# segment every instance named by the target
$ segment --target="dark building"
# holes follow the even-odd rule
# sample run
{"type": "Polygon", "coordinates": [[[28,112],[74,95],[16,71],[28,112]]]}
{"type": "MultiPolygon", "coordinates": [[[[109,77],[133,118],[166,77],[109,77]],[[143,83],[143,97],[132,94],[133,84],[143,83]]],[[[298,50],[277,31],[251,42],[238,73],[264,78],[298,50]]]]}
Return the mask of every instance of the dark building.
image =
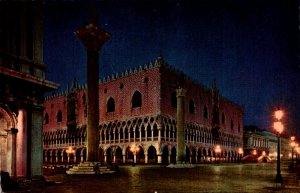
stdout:
{"type": "Polygon", "coordinates": [[[42,137],[43,109],[44,93],[52,90],[58,88],[58,84],[45,80],[45,73],[46,67],[43,61],[43,40],[42,1],[26,2],[11,2],[1,1],[0,4],[0,165],[1,171],[5,171],[9,172],[11,176],[26,177],[37,177],[42,176],[42,137]]]}

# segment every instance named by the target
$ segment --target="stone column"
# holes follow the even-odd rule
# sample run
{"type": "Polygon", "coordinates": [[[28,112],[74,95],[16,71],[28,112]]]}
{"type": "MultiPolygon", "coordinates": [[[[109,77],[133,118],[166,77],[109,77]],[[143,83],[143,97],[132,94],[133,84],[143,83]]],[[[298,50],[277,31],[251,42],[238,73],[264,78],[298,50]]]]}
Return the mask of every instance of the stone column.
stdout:
{"type": "Polygon", "coordinates": [[[9,129],[11,130],[7,130],[8,135],[7,136],[7,170],[11,176],[16,176],[16,135],[18,131],[17,129],[13,128],[9,129]]]}
{"type": "Polygon", "coordinates": [[[134,154],[134,163],[136,163],[137,152],[135,150],[133,154],[134,154]]]}
{"type": "Polygon", "coordinates": [[[162,163],[162,155],[161,154],[157,154],[157,163],[160,164],[162,163]]]}
{"type": "Polygon", "coordinates": [[[145,153],[145,164],[149,163],[148,162],[148,155],[149,154],[145,153]]]}
{"type": "Polygon", "coordinates": [[[177,129],[177,150],[176,163],[182,164],[180,163],[185,163],[185,156],[186,152],[185,151],[186,147],[185,140],[185,101],[186,89],[180,88],[178,89],[176,89],[177,103],[177,121],[176,125],[177,129]]]}
{"type": "Polygon", "coordinates": [[[154,141],[154,128],[151,128],[151,141],[154,141]]]}
{"type": "Polygon", "coordinates": [[[35,6],[34,10],[33,19],[33,27],[32,31],[33,43],[33,60],[38,63],[41,64],[43,63],[43,21],[39,18],[43,18],[42,11],[43,10],[42,5],[43,7],[42,3],[38,3],[33,6],[35,6]]]}
{"type": "Polygon", "coordinates": [[[64,155],[62,150],[61,155],[61,159],[62,157],[61,161],[63,164],[64,160],[64,155]]]}
{"type": "MultiPolygon", "coordinates": [[[[31,137],[30,152],[30,163],[31,169],[30,173],[32,177],[37,177],[42,176],[42,170],[43,150],[42,135],[43,115],[43,108],[38,106],[37,106],[31,110],[31,124],[30,133],[31,137]]],[[[52,153],[51,156],[52,158],[52,153]]]]}
{"type": "Polygon", "coordinates": [[[87,99],[88,97],[87,104],[87,162],[94,162],[99,160],[97,155],[98,151],[98,142],[97,137],[99,121],[99,69],[98,59],[99,55],[99,51],[104,43],[109,39],[110,35],[106,32],[105,32],[97,26],[97,18],[94,12],[91,22],[83,26],[76,31],[75,34],[81,41],[85,47],[87,51],[87,99]]]}
{"type": "Polygon", "coordinates": [[[125,154],[121,155],[123,156],[123,163],[126,163],[126,155],[125,154]]]}
{"type": "Polygon", "coordinates": [[[161,142],[161,126],[158,126],[158,144],[162,143],[161,142]]]}
{"type": "Polygon", "coordinates": [[[139,137],[140,135],[139,141],[142,142],[142,129],[139,129],[139,137]]]}
{"type": "MultiPolygon", "coordinates": [[[[16,147],[17,145],[16,152],[16,176],[27,176],[27,114],[26,110],[22,109],[21,108],[18,112],[18,132],[16,142],[16,147]]],[[[46,159],[45,159],[47,162],[47,154],[45,155],[46,159]]]]}

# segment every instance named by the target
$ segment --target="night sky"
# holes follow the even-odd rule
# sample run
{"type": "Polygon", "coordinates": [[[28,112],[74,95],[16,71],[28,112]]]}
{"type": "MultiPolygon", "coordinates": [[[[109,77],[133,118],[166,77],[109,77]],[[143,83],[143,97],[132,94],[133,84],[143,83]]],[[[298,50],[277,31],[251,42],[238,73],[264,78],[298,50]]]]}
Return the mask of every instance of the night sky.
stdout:
{"type": "Polygon", "coordinates": [[[47,66],[46,79],[62,84],[60,90],[66,90],[68,85],[75,78],[82,84],[86,82],[86,53],[85,49],[77,37],[72,33],[90,19],[91,7],[95,4],[99,18],[99,25],[106,31],[111,33],[111,39],[103,45],[100,55],[100,78],[105,76],[154,61],[161,54],[168,64],[185,73],[205,86],[210,87],[212,79],[216,78],[221,95],[244,107],[244,125],[255,125],[264,129],[272,129],[272,114],[275,108],[279,107],[285,110],[286,114],[284,120],[288,133],[299,134],[300,126],[300,69],[297,57],[298,47],[298,9],[296,0],[285,1],[281,0],[216,0],[180,1],[176,0],[164,1],[154,0],[140,1],[135,0],[109,1],[98,1],[94,3],[87,1],[67,1],[63,2],[46,0],[44,4],[44,61],[47,66]]]}

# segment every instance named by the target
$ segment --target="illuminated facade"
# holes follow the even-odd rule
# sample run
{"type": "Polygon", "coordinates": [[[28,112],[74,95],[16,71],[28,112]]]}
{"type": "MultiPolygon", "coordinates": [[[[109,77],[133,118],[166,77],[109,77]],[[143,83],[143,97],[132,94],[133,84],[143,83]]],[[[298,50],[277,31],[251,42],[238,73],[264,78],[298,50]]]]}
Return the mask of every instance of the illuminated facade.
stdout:
{"type": "MultiPolygon", "coordinates": [[[[101,79],[99,87],[99,135],[99,161],[109,163],[161,163],[166,164],[175,162],[176,158],[176,88],[180,80],[184,80],[184,87],[188,90],[185,98],[186,120],[186,162],[196,163],[211,162],[217,157],[224,161],[233,162],[239,158],[238,149],[243,147],[243,111],[241,107],[220,96],[214,80],[211,89],[206,88],[168,66],[160,56],[155,62],[101,79]],[[214,149],[219,144],[222,151],[216,155],[214,149]]],[[[47,97],[45,101],[44,120],[44,163],[61,163],[86,161],[86,131],[87,105],[86,87],[78,85],[75,80],[70,89],[62,93],[47,97]],[[75,153],[65,152],[71,146],[75,153]]]]}
{"type": "MultiPolygon", "coordinates": [[[[256,127],[245,127],[244,130],[244,153],[245,157],[243,159],[246,161],[250,161],[252,158],[252,161],[257,161],[258,158],[264,154],[268,157],[273,160],[277,159],[277,138],[276,134],[272,133],[272,132],[260,129],[256,127]]],[[[282,159],[286,159],[285,160],[290,158],[291,150],[290,143],[289,145],[289,140],[284,137],[281,137],[281,149],[282,159]]]]}
{"type": "Polygon", "coordinates": [[[46,67],[43,61],[43,42],[42,5],[42,1],[28,2],[0,2],[0,170],[7,172],[12,176],[17,177],[42,177],[42,167],[43,147],[42,140],[43,110],[44,93],[52,90],[58,88],[58,84],[45,80],[45,71],[46,67]]]}

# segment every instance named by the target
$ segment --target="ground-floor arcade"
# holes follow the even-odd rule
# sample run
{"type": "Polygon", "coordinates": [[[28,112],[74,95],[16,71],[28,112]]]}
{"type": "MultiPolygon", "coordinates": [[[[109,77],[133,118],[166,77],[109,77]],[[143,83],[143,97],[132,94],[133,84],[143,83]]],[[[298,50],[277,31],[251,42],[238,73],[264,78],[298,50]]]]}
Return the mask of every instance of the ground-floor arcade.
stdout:
{"type": "MultiPolygon", "coordinates": [[[[170,117],[159,115],[136,117],[125,120],[117,120],[104,122],[99,125],[99,161],[106,163],[142,163],[140,164],[160,163],[165,164],[174,163],[176,159],[176,120],[170,117]]],[[[185,136],[186,146],[186,162],[197,163],[208,163],[216,161],[231,162],[237,161],[242,155],[240,150],[242,146],[242,135],[234,135],[221,129],[219,140],[214,139],[210,128],[206,126],[194,124],[189,122],[186,126],[185,136]],[[216,146],[220,146],[220,151],[215,151],[216,146]]],[[[67,129],[44,132],[44,162],[59,163],[78,163],[85,160],[86,156],[86,126],[76,128],[78,129],[70,135],[67,133],[67,129]],[[70,152],[69,147],[74,151],[70,152]]]]}
{"type": "MultiPolygon", "coordinates": [[[[106,164],[116,163],[119,164],[165,164],[176,163],[176,143],[161,143],[160,146],[157,142],[151,143],[152,142],[144,143],[133,143],[117,144],[100,145],[99,149],[99,162],[106,164]]],[[[242,154],[238,154],[238,149],[224,149],[217,153],[216,152],[213,146],[209,147],[188,145],[186,148],[186,162],[196,164],[204,163],[225,162],[235,162],[240,161],[242,154]]],[[[73,164],[79,163],[86,160],[86,149],[83,145],[82,147],[73,147],[71,152],[68,150],[71,148],[63,149],[50,149],[44,150],[44,163],[63,164],[73,164]]]]}

